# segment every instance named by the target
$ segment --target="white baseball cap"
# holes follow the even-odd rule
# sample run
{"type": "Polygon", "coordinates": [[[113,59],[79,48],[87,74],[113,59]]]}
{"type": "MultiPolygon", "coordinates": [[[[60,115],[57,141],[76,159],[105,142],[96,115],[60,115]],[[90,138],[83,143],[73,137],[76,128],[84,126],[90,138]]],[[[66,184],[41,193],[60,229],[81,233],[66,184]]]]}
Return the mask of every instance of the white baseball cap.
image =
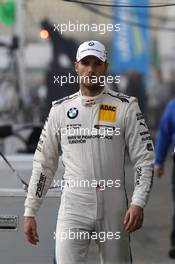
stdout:
{"type": "Polygon", "coordinates": [[[81,44],[79,47],[77,51],[76,58],[77,62],[78,62],[82,59],[87,56],[93,56],[98,57],[101,61],[105,62],[107,58],[106,54],[106,50],[104,45],[98,41],[90,40],[92,41],[87,41],[81,44]]]}

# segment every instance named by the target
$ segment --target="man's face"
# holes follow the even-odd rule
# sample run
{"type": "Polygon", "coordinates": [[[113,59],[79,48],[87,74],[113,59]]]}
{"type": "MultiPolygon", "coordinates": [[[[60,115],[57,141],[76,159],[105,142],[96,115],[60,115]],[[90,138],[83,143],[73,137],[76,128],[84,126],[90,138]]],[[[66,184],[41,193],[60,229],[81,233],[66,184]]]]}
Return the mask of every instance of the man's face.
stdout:
{"type": "Polygon", "coordinates": [[[87,88],[92,88],[99,87],[99,86],[101,83],[101,79],[98,78],[101,76],[105,76],[105,74],[107,70],[107,63],[102,61],[96,57],[94,56],[87,56],[78,62],[75,62],[75,69],[78,74],[80,78],[80,83],[84,85],[87,88]]]}

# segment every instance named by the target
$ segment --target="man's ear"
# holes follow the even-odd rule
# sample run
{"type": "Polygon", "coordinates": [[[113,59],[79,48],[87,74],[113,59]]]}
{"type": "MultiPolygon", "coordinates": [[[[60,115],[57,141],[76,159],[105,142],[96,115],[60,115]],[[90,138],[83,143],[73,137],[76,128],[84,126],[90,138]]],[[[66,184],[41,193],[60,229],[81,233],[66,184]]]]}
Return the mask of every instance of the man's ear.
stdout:
{"type": "Polygon", "coordinates": [[[78,73],[78,62],[75,61],[74,66],[76,73],[78,73]]]}

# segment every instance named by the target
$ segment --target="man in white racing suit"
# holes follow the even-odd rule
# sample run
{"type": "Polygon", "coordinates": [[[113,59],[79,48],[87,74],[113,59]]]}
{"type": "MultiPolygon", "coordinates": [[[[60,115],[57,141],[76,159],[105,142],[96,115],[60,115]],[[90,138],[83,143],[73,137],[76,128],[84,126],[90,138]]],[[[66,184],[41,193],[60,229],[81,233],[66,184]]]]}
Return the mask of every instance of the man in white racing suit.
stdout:
{"type": "Polygon", "coordinates": [[[65,167],[64,184],[58,216],[56,235],[56,259],[58,264],[85,264],[90,242],[93,238],[97,242],[101,264],[127,264],[132,263],[129,233],[139,229],[143,222],[143,209],[147,202],[152,187],[154,158],[153,145],[146,123],[141,112],[136,98],[117,93],[107,89],[101,84],[100,77],[105,75],[107,67],[105,46],[97,41],[87,41],[80,45],[76,56],[75,69],[79,77],[89,77],[80,79],[80,88],[79,92],[55,102],[43,129],[34,157],[32,174],[25,203],[24,224],[24,231],[28,241],[35,245],[39,241],[35,217],[41,205],[57,169],[59,156],[62,155],[65,167]],[[125,185],[125,157],[128,152],[135,171],[135,185],[131,202],[129,205],[125,185]]]}

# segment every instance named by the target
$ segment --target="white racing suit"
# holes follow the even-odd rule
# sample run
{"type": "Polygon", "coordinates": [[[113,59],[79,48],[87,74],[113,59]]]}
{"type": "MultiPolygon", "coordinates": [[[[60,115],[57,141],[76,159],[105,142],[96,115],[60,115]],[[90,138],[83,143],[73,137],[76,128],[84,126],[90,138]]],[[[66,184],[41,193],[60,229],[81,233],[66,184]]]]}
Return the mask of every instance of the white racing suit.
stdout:
{"type": "Polygon", "coordinates": [[[56,254],[57,264],[85,264],[90,240],[95,239],[98,245],[101,263],[106,264],[127,264],[132,263],[129,239],[129,235],[124,229],[123,223],[125,214],[128,207],[128,200],[125,185],[125,172],[124,174],[126,152],[128,152],[135,171],[135,186],[131,203],[143,207],[146,205],[152,185],[154,156],[153,153],[153,145],[146,125],[143,116],[140,111],[136,98],[117,93],[105,88],[99,95],[91,98],[81,95],[80,91],[73,95],[58,101],[54,103],[44,127],[34,157],[33,170],[29,186],[28,194],[25,203],[25,216],[35,216],[52,181],[58,165],[59,156],[62,155],[63,161],[65,165],[64,184],[58,216],[56,235],[56,254]]]}

